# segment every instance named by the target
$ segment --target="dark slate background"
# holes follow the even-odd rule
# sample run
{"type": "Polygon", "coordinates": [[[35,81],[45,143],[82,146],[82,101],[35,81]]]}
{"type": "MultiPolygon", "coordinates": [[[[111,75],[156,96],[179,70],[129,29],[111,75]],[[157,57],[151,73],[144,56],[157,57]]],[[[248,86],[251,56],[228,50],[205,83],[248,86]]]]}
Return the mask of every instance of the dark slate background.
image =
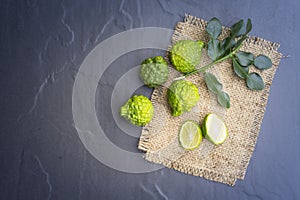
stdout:
{"type": "MultiPolygon", "coordinates": [[[[114,1],[110,0],[93,1],[89,0],[42,1],[32,0],[0,0],[0,85],[1,89],[0,108],[0,200],[19,199],[29,200],[58,199],[64,200],[85,199],[266,199],[279,200],[300,199],[300,134],[299,101],[300,93],[299,50],[299,36],[300,2],[295,0],[253,0],[249,1],[219,0],[151,0],[147,1],[137,0],[114,1]],[[223,24],[229,26],[239,19],[251,18],[253,22],[252,34],[281,44],[280,52],[291,57],[282,60],[273,83],[259,138],[244,181],[238,181],[234,187],[183,174],[166,168],[154,172],[142,174],[132,174],[117,171],[106,166],[92,157],[86,150],[77,135],[72,116],[71,98],[74,79],[82,61],[95,46],[105,39],[117,33],[137,27],[163,27],[173,29],[176,23],[182,20],[186,13],[208,20],[216,15],[223,24]]],[[[98,114],[99,121],[111,135],[107,136],[118,146],[129,151],[137,152],[136,146],[138,139],[127,135],[116,127],[111,114],[109,97],[113,87],[119,77],[146,57],[164,54],[157,50],[140,50],[126,54],[114,62],[100,79],[97,98],[103,98],[97,107],[104,115],[98,114]]],[[[149,89],[141,88],[140,92],[150,96],[149,89]]]]}

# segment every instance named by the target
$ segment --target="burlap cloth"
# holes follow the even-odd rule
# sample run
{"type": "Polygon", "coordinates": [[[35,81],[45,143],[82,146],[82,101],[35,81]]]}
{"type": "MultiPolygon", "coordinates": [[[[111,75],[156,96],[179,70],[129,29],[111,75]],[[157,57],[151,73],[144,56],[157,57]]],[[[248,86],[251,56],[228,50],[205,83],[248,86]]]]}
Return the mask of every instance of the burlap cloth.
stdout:
{"type": "MultiPolygon", "coordinates": [[[[223,84],[223,90],[227,92],[230,96],[231,109],[225,109],[218,105],[215,95],[209,92],[204,81],[203,74],[196,74],[186,79],[197,85],[200,95],[200,99],[196,106],[189,112],[177,117],[171,116],[166,95],[167,88],[172,82],[174,78],[181,75],[171,68],[169,81],[164,85],[154,90],[151,99],[155,109],[155,114],[152,121],[146,126],[142,130],[138,148],[146,152],[145,159],[152,162],[162,164],[167,167],[192,175],[227,184],[234,185],[237,179],[244,179],[247,167],[254,150],[267,103],[270,87],[276,70],[282,56],[277,50],[279,48],[279,44],[271,42],[255,37],[250,37],[245,41],[241,50],[250,52],[256,55],[263,54],[269,56],[273,63],[273,67],[267,70],[259,72],[266,83],[264,91],[253,91],[247,88],[245,81],[241,79],[235,74],[229,60],[211,67],[209,71],[218,77],[219,81],[223,84]],[[201,124],[204,118],[209,113],[215,113],[219,115],[224,119],[228,129],[228,138],[224,143],[218,146],[214,145],[205,139],[201,143],[200,147],[192,151],[183,150],[178,141],[178,134],[181,124],[188,119],[197,121],[201,124]]],[[[184,22],[179,22],[172,37],[172,43],[170,47],[179,40],[187,39],[209,41],[205,29],[207,22],[192,16],[186,15],[184,22]]],[[[207,56],[207,52],[203,51],[202,60],[199,67],[212,62],[207,56]]],[[[224,27],[221,38],[228,35],[229,29],[224,27]]],[[[253,66],[250,71],[256,71],[253,66]]]]}

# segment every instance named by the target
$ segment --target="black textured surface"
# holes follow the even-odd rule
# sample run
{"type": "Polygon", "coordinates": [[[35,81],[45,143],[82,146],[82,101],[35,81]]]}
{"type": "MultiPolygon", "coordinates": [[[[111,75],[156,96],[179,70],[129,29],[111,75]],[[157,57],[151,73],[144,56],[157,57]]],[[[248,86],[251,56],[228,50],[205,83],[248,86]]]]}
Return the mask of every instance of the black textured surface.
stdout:
{"type": "MultiPolygon", "coordinates": [[[[153,0],[149,1],[135,0],[112,1],[108,0],[95,1],[71,0],[62,1],[12,0],[2,0],[0,4],[0,85],[1,89],[0,108],[0,200],[21,199],[59,199],[63,200],[74,199],[273,199],[300,199],[300,120],[299,116],[300,106],[299,38],[300,2],[295,0],[229,1],[206,0],[202,1],[190,0],[153,0]],[[186,13],[208,20],[216,15],[224,25],[229,25],[241,18],[251,18],[253,23],[252,34],[281,44],[280,52],[292,57],[281,61],[272,86],[267,108],[255,151],[249,165],[244,181],[237,181],[236,186],[232,187],[166,169],[143,174],[132,174],[117,171],[106,166],[92,157],[85,149],[78,136],[74,125],[72,113],[72,88],[77,71],[84,59],[95,46],[105,39],[117,33],[137,27],[163,27],[173,29],[177,21],[181,21],[186,13]]],[[[105,131],[111,133],[108,137],[117,145],[126,150],[136,152],[137,138],[128,136],[115,126],[110,109],[110,97],[112,89],[118,78],[132,67],[137,65],[145,58],[164,53],[156,50],[139,50],[120,57],[106,71],[100,81],[96,97],[101,99],[101,103],[96,105],[99,120],[105,131]]],[[[149,95],[151,91],[141,87],[140,92],[149,95]]]]}

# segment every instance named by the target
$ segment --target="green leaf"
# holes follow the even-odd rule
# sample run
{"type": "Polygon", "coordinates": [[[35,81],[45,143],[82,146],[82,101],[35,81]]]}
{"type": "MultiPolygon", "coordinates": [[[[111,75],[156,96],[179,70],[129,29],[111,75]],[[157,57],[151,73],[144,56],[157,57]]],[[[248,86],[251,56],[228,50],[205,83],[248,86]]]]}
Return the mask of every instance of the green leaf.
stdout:
{"type": "Polygon", "coordinates": [[[214,75],[208,72],[207,72],[203,75],[205,75],[205,82],[209,90],[213,92],[214,93],[219,93],[222,89],[223,86],[222,85],[217,79],[214,75]]]}
{"type": "Polygon", "coordinates": [[[254,59],[254,55],[251,53],[240,51],[241,52],[237,52],[236,55],[238,59],[239,64],[246,67],[247,66],[251,65],[253,63],[254,59]]]}
{"type": "Polygon", "coordinates": [[[229,95],[225,92],[222,91],[218,93],[217,96],[217,100],[219,104],[223,107],[228,108],[230,108],[230,99],[229,95]]]}
{"type": "Polygon", "coordinates": [[[236,42],[233,38],[229,36],[230,37],[225,38],[222,42],[222,45],[225,51],[229,50],[233,48],[235,46],[236,42]]]}
{"type": "Polygon", "coordinates": [[[245,35],[246,35],[252,30],[252,26],[251,19],[248,18],[246,26],[246,30],[245,35]]]}
{"type": "Polygon", "coordinates": [[[236,43],[234,47],[234,50],[238,49],[243,42],[243,41],[248,37],[244,36],[240,38],[236,43]]]}
{"type": "Polygon", "coordinates": [[[220,41],[217,39],[211,39],[208,43],[208,55],[213,61],[217,60],[218,57],[221,56],[224,51],[222,46],[220,45],[220,41]]]}
{"type": "Polygon", "coordinates": [[[220,34],[221,34],[222,30],[222,26],[220,22],[217,18],[212,18],[208,23],[207,28],[206,26],[206,30],[210,37],[214,39],[217,39],[220,34]]]}
{"type": "Polygon", "coordinates": [[[262,70],[267,69],[271,67],[272,67],[272,62],[270,58],[264,55],[259,55],[259,56],[255,58],[254,62],[254,66],[259,69],[262,70]]]}
{"type": "Polygon", "coordinates": [[[224,107],[227,108],[231,107],[230,106],[230,99],[229,95],[225,92],[222,91],[222,85],[213,74],[207,72],[203,75],[205,75],[205,82],[209,90],[216,94],[217,94],[217,99],[219,104],[224,107]]]}
{"type": "Polygon", "coordinates": [[[245,21],[241,20],[231,26],[231,36],[234,38],[242,35],[243,33],[243,28],[244,22],[245,21]]]}
{"type": "Polygon", "coordinates": [[[236,59],[233,59],[233,67],[235,72],[240,78],[245,79],[247,78],[249,71],[249,67],[243,67],[238,63],[236,59]]]}
{"type": "Polygon", "coordinates": [[[255,90],[263,90],[264,88],[264,82],[260,75],[257,73],[253,72],[248,75],[246,79],[247,85],[250,89],[255,90]]]}

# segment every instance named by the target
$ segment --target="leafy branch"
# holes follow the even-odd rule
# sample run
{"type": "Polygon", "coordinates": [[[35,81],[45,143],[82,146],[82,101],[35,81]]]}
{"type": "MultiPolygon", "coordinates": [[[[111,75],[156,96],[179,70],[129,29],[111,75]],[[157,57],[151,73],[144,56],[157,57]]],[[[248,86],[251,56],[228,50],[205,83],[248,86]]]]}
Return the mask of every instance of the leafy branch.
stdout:
{"type": "Polygon", "coordinates": [[[206,31],[210,38],[207,44],[207,52],[208,56],[212,59],[212,62],[202,67],[185,74],[182,76],[175,79],[183,79],[191,75],[199,73],[204,73],[205,77],[205,81],[207,86],[209,90],[216,94],[219,104],[224,107],[229,108],[230,106],[230,99],[227,93],[222,91],[222,85],[213,74],[204,72],[208,69],[213,66],[226,60],[231,59],[232,63],[233,69],[237,76],[241,78],[246,80],[247,87],[253,90],[264,90],[264,82],[261,76],[257,73],[253,72],[249,73],[249,68],[252,64],[253,66],[260,70],[264,70],[272,67],[272,63],[270,58],[264,55],[260,55],[256,57],[251,53],[249,52],[240,51],[244,41],[248,38],[248,34],[252,29],[252,24],[249,18],[244,26],[244,20],[240,20],[231,26],[231,31],[229,35],[222,40],[218,39],[222,31],[222,26],[220,22],[217,18],[213,18],[207,23],[206,31]]]}

